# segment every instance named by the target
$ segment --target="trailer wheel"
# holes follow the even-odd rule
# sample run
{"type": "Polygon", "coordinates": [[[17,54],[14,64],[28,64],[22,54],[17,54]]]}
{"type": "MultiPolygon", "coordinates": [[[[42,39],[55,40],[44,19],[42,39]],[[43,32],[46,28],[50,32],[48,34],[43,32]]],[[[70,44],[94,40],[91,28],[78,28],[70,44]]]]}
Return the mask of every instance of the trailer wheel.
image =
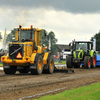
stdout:
{"type": "Polygon", "coordinates": [[[73,63],[72,62],[72,56],[67,56],[66,63],[67,68],[72,68],[73,63]]]}
{"type": "Polygon", "coordinates": [[[37,69],[31,69],[31,74],[35,74],[38,75],[42,74],[43,68],[43,60],[41,55],[39,55],[37,60],[35,64],[36,68],[37,69]]]}
{"type": "Polygon", "coordinates": [[[84,61],[84,68],[90,69],[91,67],[91,58],[89,56],[85,56],[84,61]]]}
{"type": "Polygon", "coordinates": [[[47,70],[42,71],[45,73],[52,74],[54,71],[54,60],[52,55],[50,55],[50,57],[48,61],[48,64],[43,66],[48,68],[47,69],[47,70]]]}
{"type": "Polygon", "coordinates": [[[19,72],[22,73],[28,73],[29,72],[29,68],[30,67],[26,66],[22,69],[19,69],[19,72]]]}
{"type": "Polygon", "coordinates": [[[72,64],[74,65],[74,68],[80,68],[80,64],[76,63],[72,64]]]}
{"type": "Polygon", "coordinates": [[[96,54],[94,52],[92,59],[92,68],[95,68],[96,66],[96,54]]]}
{"type": "Polygon", "coordinates": [[[15,74],[17,69],[17,66],[10,66],[7,64],[3,64],[4,66],[4,73],[7,74],[15,74]],[[7,65],[9,68],[6,68],[7,65]]]}

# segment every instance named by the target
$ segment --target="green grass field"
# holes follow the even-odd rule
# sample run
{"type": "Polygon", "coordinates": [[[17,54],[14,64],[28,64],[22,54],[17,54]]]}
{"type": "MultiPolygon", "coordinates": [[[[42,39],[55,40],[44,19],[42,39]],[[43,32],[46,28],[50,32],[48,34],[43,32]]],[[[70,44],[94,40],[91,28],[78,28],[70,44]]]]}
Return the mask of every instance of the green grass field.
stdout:
{"type": "Polygon", "coordinates": [[[0,63],[0,66],[2,66],[2,63],[0,63]]]}
{"type": "Polygon", "coordinates": [[[61,63],[56,62],[53,64],[66,64],[66,60],[61,60],[61,63]]]}
{"type": "MultiPolygon", "coordinates": [[[[50,95],[42,97],[38,99],[33,99],[36,100],[100,100],[100,83],[94,83],[96,84],[92,84],[88,86],[80,87],[75,89],[69,90],[65,90],[67,91],[54,95],[50,95]]],[[[33,100],[32,98],[31,100],[33,100]]]]}

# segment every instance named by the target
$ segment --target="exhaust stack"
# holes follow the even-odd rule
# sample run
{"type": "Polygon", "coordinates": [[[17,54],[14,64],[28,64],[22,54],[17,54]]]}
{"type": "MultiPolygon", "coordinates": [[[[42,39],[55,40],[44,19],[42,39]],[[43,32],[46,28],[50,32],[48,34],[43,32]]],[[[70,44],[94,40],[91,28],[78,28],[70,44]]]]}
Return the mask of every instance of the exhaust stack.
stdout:
{"type": "Polygon", "coordinates": [[[21,42],[21,27],[23,26],[19,25],[19,42],[21,42]]]}

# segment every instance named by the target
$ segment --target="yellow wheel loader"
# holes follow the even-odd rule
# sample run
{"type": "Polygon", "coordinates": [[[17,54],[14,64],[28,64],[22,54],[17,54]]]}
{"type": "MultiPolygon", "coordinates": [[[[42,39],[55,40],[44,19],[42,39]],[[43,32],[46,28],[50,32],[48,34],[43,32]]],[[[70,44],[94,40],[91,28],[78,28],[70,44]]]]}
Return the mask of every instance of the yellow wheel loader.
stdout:
{"type": "Polygon", "coordinates": [[[41,29],[33,28],[32,24],[30,28],[22,28],[22,27],[20,24],[19,27],[15,33],[15,40],[14,42],[10,42],[9,45],[9,50],[8,54],[1,57],[1,61],[3,62],[3,67],[5,74],[15,74],[17,70],[18,71],[21,73],[28,73],[30,70],[31,74],[42,74],[43,71],[47,73],[48,73],[52,74],[54,70],[54,60],[50,50],[48,50],[48,46],[43,46],[42,41],[42,37],[44,33],[45,36],[45,30],[41,29]]]}

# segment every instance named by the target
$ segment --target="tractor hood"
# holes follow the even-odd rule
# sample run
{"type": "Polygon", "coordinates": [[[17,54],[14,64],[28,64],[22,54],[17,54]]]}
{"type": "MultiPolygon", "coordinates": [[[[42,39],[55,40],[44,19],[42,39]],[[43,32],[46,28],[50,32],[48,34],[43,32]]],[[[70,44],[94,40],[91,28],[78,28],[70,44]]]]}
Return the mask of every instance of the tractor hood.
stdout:
{"type": "Polygon", "coordinates": [[[73,55],[74,59],[80,59],[80,61],[83,57],[83,50],[75,50],[77,51],[73,51],[73,55]]]}

